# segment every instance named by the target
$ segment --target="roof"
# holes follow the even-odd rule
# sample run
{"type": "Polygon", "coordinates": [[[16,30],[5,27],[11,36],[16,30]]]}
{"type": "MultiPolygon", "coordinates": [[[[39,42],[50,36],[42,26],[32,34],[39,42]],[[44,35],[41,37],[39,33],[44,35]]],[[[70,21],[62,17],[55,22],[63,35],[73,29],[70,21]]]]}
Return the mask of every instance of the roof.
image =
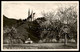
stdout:
{"type": "Polygon", "coordinates": [[[29,37],[26,41],[32,41],[29,37]]]}

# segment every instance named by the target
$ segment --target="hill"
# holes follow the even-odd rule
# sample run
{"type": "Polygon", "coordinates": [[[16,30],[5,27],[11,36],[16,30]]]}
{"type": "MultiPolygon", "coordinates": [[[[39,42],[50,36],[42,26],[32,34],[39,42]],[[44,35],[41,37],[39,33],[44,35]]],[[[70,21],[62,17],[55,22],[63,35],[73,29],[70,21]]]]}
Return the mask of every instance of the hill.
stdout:
{"type": "Polygon", "coordinates": [[[4,15],[3,16],[3,24],[4,28],[6,26],[12,26],[17,23],[17,20],[15,19],[10,19],[4,15]]]}
{"type": "Polygon", "coordinates": [[[45,19],[44,17],[38,18],[37,19],[33,21],[19,20],[14,19],[10,19],[4,15],[3,16],[3,21],[4,25],[3,23],[4,28],[6,29],[9,28],[7,29],[11,29],[11,31],[13,26],[15,30],[16,28],[17,33],[14,33],[14,31],[10,33],[12,34],[9,33],[11,32],[6,32],[9,34],[4,34],[4,40],[8,39],[9,36],[13,41],[14,39],[19,41],[19,40],[24,43],[26,39],[30,38],[33,42],[38,42],[40,39],[40,30],[37,29],[40,27],[40,23],[46,20],[45,19]],[[5,27],[7,26],[7,28],[6,28],[5,27]],[[7,37],[7,35],[8,35],[8,36],[7,37]]]}

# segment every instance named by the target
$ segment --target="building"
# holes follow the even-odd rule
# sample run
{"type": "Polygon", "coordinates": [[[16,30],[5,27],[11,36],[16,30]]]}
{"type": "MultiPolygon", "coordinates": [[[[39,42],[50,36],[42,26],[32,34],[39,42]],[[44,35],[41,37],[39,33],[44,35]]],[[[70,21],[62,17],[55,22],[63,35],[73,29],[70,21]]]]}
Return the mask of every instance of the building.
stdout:
{"type": "Polygon", "coordinates": [[[33,21],[34,19],[35,13],[33,13],[33,9],[30,14],[30,8],[28,11],[28,16],[27,21],[33,21]]]}
{"type": "Polygon", "coordinates": [[[29,38],[24,42],[28,44],[30,44],[34,42],[29,38]]]}

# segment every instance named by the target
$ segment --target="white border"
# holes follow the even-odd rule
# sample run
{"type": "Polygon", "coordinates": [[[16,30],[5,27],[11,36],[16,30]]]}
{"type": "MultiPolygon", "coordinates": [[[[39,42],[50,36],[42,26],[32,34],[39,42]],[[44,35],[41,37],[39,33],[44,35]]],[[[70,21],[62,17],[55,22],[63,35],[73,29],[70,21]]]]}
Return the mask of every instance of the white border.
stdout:
{"type": "Polygon", "coordinates": [[[77,3],[78,5],[78,13],[77,16],[78,14],[77,21],[77,49],[3,49],[3,14],[2,16],[3,12],[3,7],[1,6],[1,50],[4,51],[78,51],[79,49],[79,1],[1,1],[1,4],[2,6],[2,3],[7,3],[5,2],[9,3],[13,2],[11,3],[24,3],[22,2],[27,3],[77,3]]]}
{"type": "Polygon", "coordinates": [[[24,3],[22,2],[27,3],[78,3],[78,1],[2,1],[3,3],[7,3],[5,2],[10,3],[12,2],[13,3],[24,3]]]}

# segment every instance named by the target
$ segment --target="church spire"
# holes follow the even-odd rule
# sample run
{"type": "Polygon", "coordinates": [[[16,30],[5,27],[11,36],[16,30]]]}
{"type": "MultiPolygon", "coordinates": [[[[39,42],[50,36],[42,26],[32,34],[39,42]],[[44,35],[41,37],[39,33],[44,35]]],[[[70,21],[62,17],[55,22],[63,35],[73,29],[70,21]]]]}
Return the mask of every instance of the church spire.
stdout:
{"type": "Polygon", "coordinates": [[[31,13],[32,17],[31,19],[33,22],[33,9],[31,13]]]}
{"type": "Polygon", "coordinates": [[[30,16],[30,9],[28,9],[28,16],[30,16]]]}

